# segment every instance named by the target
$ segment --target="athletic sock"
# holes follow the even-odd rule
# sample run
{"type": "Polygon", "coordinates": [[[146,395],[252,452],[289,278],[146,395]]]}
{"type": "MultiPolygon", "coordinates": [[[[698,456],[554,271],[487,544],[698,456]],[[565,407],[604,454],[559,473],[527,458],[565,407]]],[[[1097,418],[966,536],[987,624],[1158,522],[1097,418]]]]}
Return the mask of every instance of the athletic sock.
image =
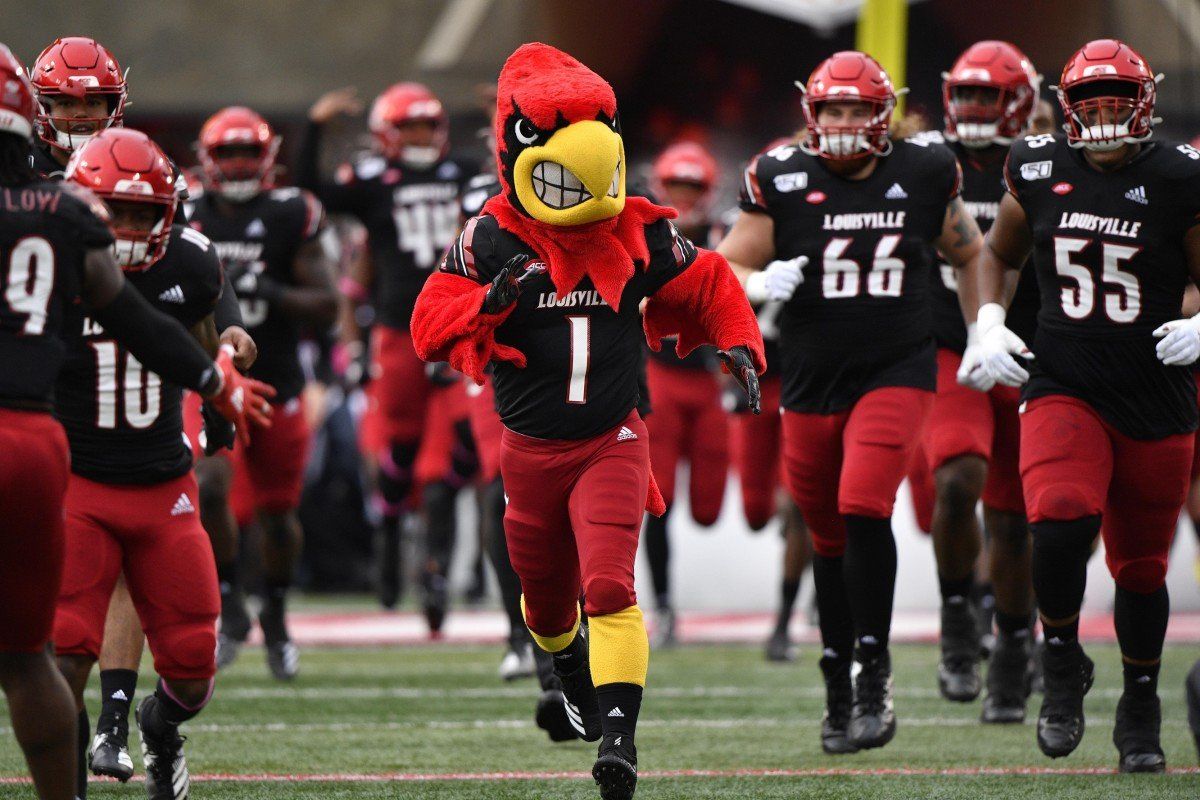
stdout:
{"type": "Polygon", "coordinates": [[[794,607],[801,583],[800,579],[790,579],[784,578],[781,582],[781,598],[775,628],[776,632],[786,632],[789,626],[794,607]]]}
{"type": "Polygon", "coordinates": [[[1032,621],[1029,615],[1013,615],[997,610],[995,618],[997,629],[1002,633],[1012,636],[1017,636],[1023,633],[1027,635],[1031,632],[1032,625],[1032,621]]]}
{"type": "Polygon", "coordinates": [[[87,755],[91,734],[90,720],[86,706],[79,710],[77,717],[77,787],[76,796],[77,800],[86,800],[87,796],[88,776],[89,772],[87,755]]]}
{"type": "Polygon", "coordinates": [[[842,556],[832,556],[813,555],[813,578],[824,657],[834,662],[847,664],[853,659],[853,621],[847,596],[842,556]]]}
{"type": "Polygon", "coordinates": [[[846,514],[846,547],[844,559],[844,572],[849,603],[854,622],[855,642],[860,661],[868,661],[886,652],[889,641],[897,564],[897,551],[889,520],[846,514]]]}
{"type": "Polygon", "coordinates": [[[667,527],[671,506],[668,504],[666,512],[661,516],[646,514],[644,541],[657,607],[660,610],[671,607],[669,570],[670,548],[667,527]]]}
{"type": "Polygon", "coordinates": [[[1165,585],[1155,591],[1146,594],[1134,592],[1118,586],[1116,590],[1114,609],[1114,622],[1123,658],[1124,686],[1126,693],[1156,693],[1160,662],[1170,608],[1168,591],[1165,585]]]}
{"type": "Polygon", "coordinates": [[[554,671],[561,675],[570,675],[588,663],[588,647],[585,639],[577,630],[576,634],[569,645],[561,650],[551,654],[554,661],[554,671]]]}
{"type": "Polygon", "coordinates": [[[102,705],[97,724],[97,732],[109,732],[115,729],[127,734],[129,715],[138,679],[137,670],[119,669],[100,670],[100,683],[102,699],[102,705]]]}
{"type": "Polygon", "coordinates": [[[938,580],[942,604],[961,603],[971,597],[974,584],[974,577],[970,574],[960,579],[953,579],[947,578],[939,573],[938,580]]]}
{"type": "Polygon", "coordinates": [[[1030,524],[1033,541],[1032,566],[1032,580],[1043,622],[1044,637],[1048,648],[1076,645],[1078,637],[1079,615],[1086,585],[1086,570],[1092,542],[1100,529],[1100,516],[1092,516],[1072,521],[1045,521],[1030,524]],[[1047,620],[1067,621],[1060,624],[1048,624],[1047,620]]]}
{"type": "Polygon", "coordinates": [[[150,707],[140,721],[142,726],[151,736],[164,736],[170,728],[174,728],[198,715],[211,698],[214,684],[210,681],[208,693],[202,702],[192,708],[182,704],[173,694],[160,677],[155,692],[155,696],[158,702],[150,707]]]}
{"type": "Polygon", "coordinates": [[[605,735],[619,735],[632,741],[635,734],[643,693],[643,686],[631,683],[611,683],[595,687],[600,710],[602,730],[605,735]]]}

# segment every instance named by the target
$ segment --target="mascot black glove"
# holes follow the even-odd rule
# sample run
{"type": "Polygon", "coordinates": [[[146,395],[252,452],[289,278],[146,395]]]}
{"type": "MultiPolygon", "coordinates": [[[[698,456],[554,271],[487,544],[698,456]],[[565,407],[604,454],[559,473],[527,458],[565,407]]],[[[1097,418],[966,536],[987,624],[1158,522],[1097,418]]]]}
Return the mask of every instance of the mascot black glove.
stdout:
{"type": "Polygon", "coordinates": [[[719,356],[730,373],[746,393],[749,409],[755,414],[761,414],[761,396],[758,378],[749,349],[744,346],[736,346],[727,351],[718,351],[719,356]]]}

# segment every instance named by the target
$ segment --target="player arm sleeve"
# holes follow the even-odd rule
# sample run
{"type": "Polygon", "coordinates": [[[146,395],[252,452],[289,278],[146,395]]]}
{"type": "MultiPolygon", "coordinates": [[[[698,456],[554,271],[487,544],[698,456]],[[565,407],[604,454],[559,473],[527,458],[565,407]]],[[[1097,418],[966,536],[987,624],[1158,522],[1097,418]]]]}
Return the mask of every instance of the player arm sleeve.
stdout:
{"type": "Polygon", "coordinates": [[[484,381],[484,370],[490,361],[509,361],[522,368],[526,365],[525,355],[517,349],[495,341],[494,331],[513,311],[515,304],[496,314],[485,314],[481,310],[492,276],[486,266],[491,259],[491,247],[487,232],[479,229],[480,216],[469,221],[457,240],[444,257],[440,268],[428,278],[416,302],[410,327],[416,354],[426,362],[448,361],[452,367],[482,385],[484,381]]]}
{"type": "Polygon", "coordinates": [[[172,382],[205,395],[213,394],[219,384],[220,378],[211,358],[205,353],[188,330],[175,320],[153,308],[132,285],[124,281],[120,289],[108,303],[92,309],[93,317],[129,350],[145,367],[172,382]]]}
{"type": "Polygon", "coordinates": [[[724,351],[739,345],[747,347],[760,374],[766,369],[763,340],[757,320],[744,291],[725,258],[714,251],[696,249],[692,260],[678,275],[667,282],[648,298],[643,319],[644,330],[649,347],[656,351],[661,350],[661,340],[666,337],[677,336],[676,353],[683,358],[700,345],[712,344],[724,351]]]}
{"type": "MultiPolygon", "coordinates": [[[[358,215],[360,194],[357,190],[352,179],[330,182],[322,181],[320,177],[320,151],[323,129],[320,124],[310,121],[306,125],[298,151],[295,167],[295,186],[312,191],[330,212],[358,215]]],[[[351,165],[343,165],[338,174],[352,176],[351,165]]]]}
{"type": "Polygon", "coordinates": [[[770,214],[769,202],[760,182],[760,165],[764,156],[760,156],[753,159],[743,171],[739,195],[738,207],[743,211],[754,213],[770,214]]]}

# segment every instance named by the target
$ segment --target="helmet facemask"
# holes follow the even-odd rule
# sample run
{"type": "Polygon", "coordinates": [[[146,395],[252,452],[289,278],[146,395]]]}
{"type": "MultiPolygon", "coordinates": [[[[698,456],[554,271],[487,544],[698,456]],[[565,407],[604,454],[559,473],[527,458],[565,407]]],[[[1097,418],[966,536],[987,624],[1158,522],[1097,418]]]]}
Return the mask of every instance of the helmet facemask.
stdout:
{"type": "Polygon", "coordinates": [[[1070,146],[1102,152],[1115,150],[1127,144],[1137,143],[1148,139],[1152,133],[1155,86],[1153,80],[1139,81],[1104,74],[1095,79],[1058,91],[1065,118],[1064,128],[1067,133],[1070,146]]]}
{"type": "Polygon", "coordinates": [[[816,100],[806,97],[803,104],[807,127],[807,136],[802,146],[805,151],[832,160],[850,160],[873,154],[885,155],[892,149],[887,132],[895,105],[894,97],[883,100],[834,95],[816,100]],[[827,107],[842,106],[840,116],[846,121],[820,121],[827,107]],[[865,114],[860,106],[866,106],[865,114]],[[859,106],[857,114],[854,106],[859,106]]]}
{"type": "Polygon", "coordinates": [[[238,142],[218,145],[210,148],[200,148],[200,159],[207,184],[214,193],[231,203],[244,203],[256,197],[273,184],[274,166],[279,145],[278,137],[266,142],[238,142]]]}
{"type": "Polygon", "coordinates": [[[113,247],[114,258],[123,270],[135,272],[146,270],[159,260],[165,252],[175,211],[175,204],[150,197],[140,197],[130,194],[117,192],[104,198],[112,216],[112,228],[115,240],[113,247]]]}
{"type": "Polygon", "coordinates": [[[947,137],[971,149],[981,149],[994,145],[1010,145],[1023,128],[1025,120],[1019,118],[1019,112],[1030,99],[1032,92],[1026,85],[1016,91],[990,83],[960,82],[947,85],[945,99],[947,122],[947,137]]]}
{"type": "Polygon", "coordinates": [[[102,130],[122,124],[126,96],[124,89],[95,89],[77,85],[72,91],[51,91],[42,89],[37,92],[39,110],[37,125],[40,138],[55,147],[68,153],[73,152],[102,130]],[[103,99],[106,109],[101,114],[87,109],[83,114],[64,113],[61,107],[66,99],[75,99],[80,105],[95,99],[103,99]]]}

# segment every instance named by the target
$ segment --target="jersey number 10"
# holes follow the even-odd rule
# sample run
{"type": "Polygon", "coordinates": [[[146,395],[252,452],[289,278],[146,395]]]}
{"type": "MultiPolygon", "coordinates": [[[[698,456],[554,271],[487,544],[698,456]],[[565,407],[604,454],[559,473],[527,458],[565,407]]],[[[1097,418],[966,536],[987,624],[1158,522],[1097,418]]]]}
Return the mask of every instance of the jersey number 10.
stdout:
{"type": "Polygon", "coordinates": [[[97,427],[104,429],[116,429],[118,398],[123,395],[124,417],[129,426],[135,429],[144,429],[150,427],[158,417],[161,409],[161,380],[158,375],[145,369],[131,354],[125,352],[124,381],[123,393],[118,391],[118,357],[121,352],[115,341],[95,341],[90,344],[96,353],[97,375],[97,427]]]}

